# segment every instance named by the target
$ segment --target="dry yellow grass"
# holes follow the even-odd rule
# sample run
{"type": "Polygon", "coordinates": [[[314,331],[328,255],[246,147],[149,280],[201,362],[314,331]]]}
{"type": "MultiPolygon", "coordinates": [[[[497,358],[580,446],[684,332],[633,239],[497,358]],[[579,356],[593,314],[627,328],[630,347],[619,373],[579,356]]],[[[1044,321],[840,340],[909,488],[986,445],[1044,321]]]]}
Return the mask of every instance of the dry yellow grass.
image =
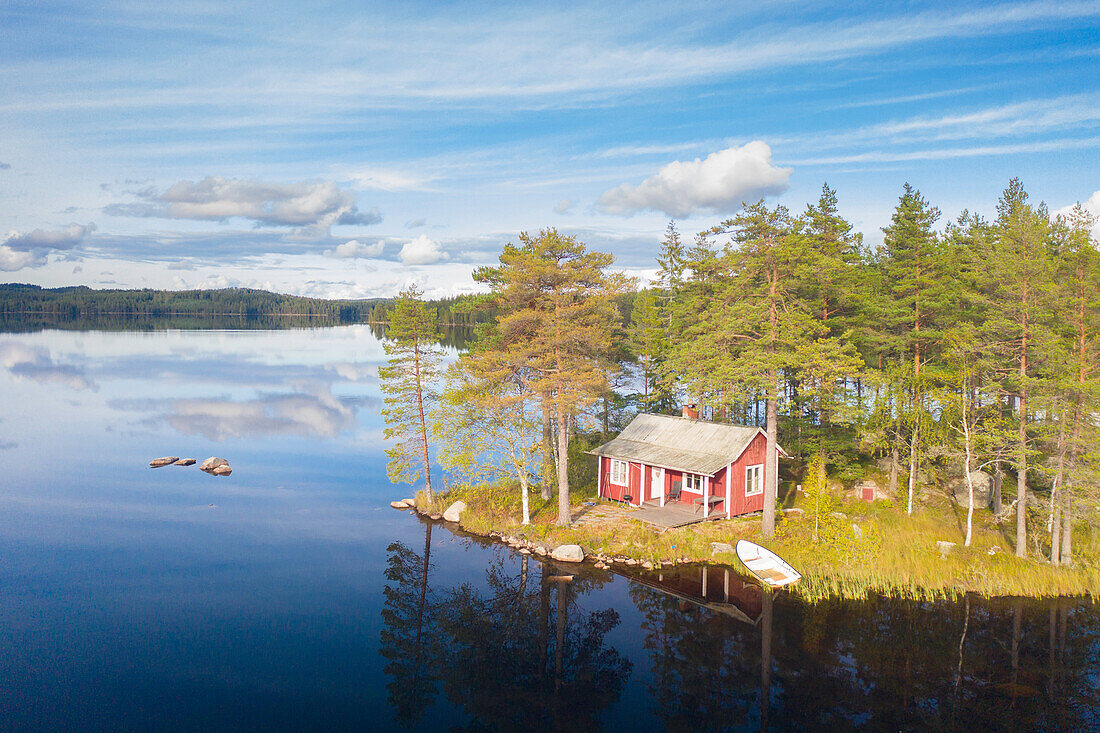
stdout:
{"type": "MultiPolygon", "coordinates": [[[[1038,597],[1100,595],[1100,544],[1084,524],[1075,531],[1074,553],[1076,562],[1072,568],[1055,567],[1037,559],[1015,558],[1009,536],[985,511],[976,513],[972,547],[963,548],[964,527],[950,506],[923,507],[911,517],[889,504],[853,502],[840,507],[846,518],[832,518],[817,543],[813,541],[810,517],[780,517],[776,538],[761,539],[759,516],[713,521],[661,532],[630,518],[628,509],[599,521],[568,528],[558,527],[556,498],[544,502],[535,492],[531,500],[532,524],[521,526],[518,489],[501,484],[454,488],[439,505],[461,498],[470,507],[461,520],[464,529],[481,535],[496,530],[556,545],[574,542],[593,552],[653,561],[668,560],[738,564],[735,555],[712,555],[710,543],[752,539],[776,551],[801,572],[804,578],[795,591],[811,600],[832,597],[861,598],[870,593],[921,599],[950,598],[971,592],[989,596],[1013,595],[1038,597]],[[945,556],[937,547],[937,540],[957,543],[945,556]],[[858,525],[864,537],[858,538],[850,525],[858,525]]],[[[593,497],[579,496],[573,510],[576,518],[594,505],[608,504],[593,497]]]]}

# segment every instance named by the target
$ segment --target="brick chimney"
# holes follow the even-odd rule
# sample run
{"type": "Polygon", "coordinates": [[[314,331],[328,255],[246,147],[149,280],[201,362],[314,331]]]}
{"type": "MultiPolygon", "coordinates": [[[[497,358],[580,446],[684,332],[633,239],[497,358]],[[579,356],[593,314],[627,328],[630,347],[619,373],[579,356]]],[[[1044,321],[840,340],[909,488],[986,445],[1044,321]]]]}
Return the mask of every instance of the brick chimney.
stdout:
{"type": "Polygon", "coordinates": [[[682,416],[685,418],[698,419],[699,415],[698,413],[697,406],[693,404],[684,404],[682,408],[682,416]]]}

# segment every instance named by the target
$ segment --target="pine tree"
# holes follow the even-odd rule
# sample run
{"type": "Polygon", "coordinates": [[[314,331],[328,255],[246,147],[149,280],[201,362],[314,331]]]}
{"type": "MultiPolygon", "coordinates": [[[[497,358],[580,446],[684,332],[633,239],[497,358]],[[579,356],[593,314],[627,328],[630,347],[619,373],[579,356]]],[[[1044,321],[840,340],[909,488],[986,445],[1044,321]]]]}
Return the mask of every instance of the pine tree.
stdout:
{"type": "Polygon", "coordinates": [[[638,364],[643,383],[642,405],[644,410],[671,409],[673,401],[665,364],[668,347],[666,321],[660,307],[657,293],[650,288],[639,292],[635,299],[628,331],[629,343],[638,364]]]}
{"type": "Polygon", "coordinates": [[[433,501],[430,468],[427,417],[437,401],[436,382],[440,373],[443,355],[437,343],[438,328],[436,311],[420,299],[421,293],[414,286],[401,293],[395,303],[385,335],[384,348],[389,358],[388,365],[378,369],[385,403],[382,413],[386,423],[385,439],[397,441],[387,452],[390,460],[387,466],[387,473],[391,481],[413,483],[423,474],[427,501],[433,501]]]}
{"type": "Polygon", "coordinates": [[[1040,396],[1042,384],[1041,369],[1050,358],[1055,341],[1051,332],[1054,279],[1054,262],[1051,224],[1045,206],[1032,207],[1020,179],[1012,179],[997,204],[998,214],[985,264],[991,305],[988,326],[999,335],[1008,373],[1005,382],[1016,401],[1017,434],[1014,459],[1017,471],[1017,494],[1016,555],[1026,557],[1026,515],[1030,444],[1029,429],[1031,398],[1040,396]]]}
{"type": "Polygon", "coordinates": [[[1067,480],[1061,483],[1060,527],[1054,522],[1052,542],[1052,562],[1067,565],[1072,562],[1072,527],[1075,494],[1089,486],[1089,464],[1097,459],[1100,431],[1094,416],[1100,412],[1100,253],[1092,233],[1096,220],[1078,202],[1071,213],[1060,222],[1066,231],[1059,253],[1058,280],[1061,284],[1061,300],[1059,312],[1065,316],[1063,336],[1069,369],[1066,390],[1071,409],[1071,432],[1065,449],[1069,459],[1067,480]]]}
{"type": "Polygon", "coordinates": [[[475,278],[491,287],[500,316],[497,332],[507,360],[514,368],[532,370],[534,387],[544,398],[544,410],[552,414],[557,448],[558,524],[567,525],[571,522],[568,479],[569,445],[572,419],[607,387],[608,357],[619,321],[615,298],[626,292],[632,283],[627,277],[606,272],[615,259],[609,254],[591,252],[573,236],[562,235],[555,229],[547,229],[534,236],[522,232],[519,246],[507,244],[499,258],[500,266],[476,270],[475,278]]]}
{"type": "Polygon", "coordinates": [[[840,374],[857,367],[852,349],[827,335],[827,328],[813,318],[809,303],[800,297],[813,255],[784,206],[769,209],[762,200],[745,208],[741,214],[713,228],[713,235],[729,234],[733,241],[720,257],[698,240],[690,264],[692,271],[690,295],[682,305],[685,333],[674,350],[675,364],[692,393],[716,406],[726,407],[745,394],[764,397],[768,463],[765,474],[762,532],[767,536],[774,534],[777,491],[778,410],[786,379],[799,374],[823,393],[832,390],[840,374]]]}
{"type": "MultiPolygon", "coordinates": [[[[656,259],[659,267],[657,282],[661,290],[660,295],[661,302],[666,318],[671,319],[672,309],[672,304],[680,293],[684,283],[686,263],[686,254],[674,221],[670,221],[656,259]]],[[[671,320],[668,320],[668,329],[672,328],[671,320]]]]}
{"type": "Polygon", "coordinates": [[[930,421],[926,400],[927,382],[923,368],[935,355],[940,346],[942,317],[951,307],[953,286],[943,270],[942,248],[933,227],[941,212],[926,201],[916,189],[906,182],[890,226],[884,228],[884,243],[878,260],[882,272],[880,300],[881,305],[879,337],[880,347],[899,368],[896,372],[904,381],[908,395],[908,403],[902,424],[908,428],[909,466],[907,498],[907,513],[912,513],[919,472],[921,431],[930,421]]]}

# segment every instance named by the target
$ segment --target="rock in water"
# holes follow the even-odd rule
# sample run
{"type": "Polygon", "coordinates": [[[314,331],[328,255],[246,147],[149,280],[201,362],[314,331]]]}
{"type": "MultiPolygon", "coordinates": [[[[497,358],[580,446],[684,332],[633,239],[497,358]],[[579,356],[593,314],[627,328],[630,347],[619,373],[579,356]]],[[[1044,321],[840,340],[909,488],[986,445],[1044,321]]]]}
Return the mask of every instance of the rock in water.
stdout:
{"type": "Polygon", "coordinates": [[[232,472],[232,468],[228,464],[224,464],[216,467],[210,472],[216,476],[229,476],[232,472]]]}
{"type": "Polygon", "coordinates": [[[450,522],[460,522],[461,513],[466,510],[467,506],[463,501],[456,501],[446,509],[446,510],[443,514],[443,519],[450,522]]]}
{"type": "Polygon", "coordinates": [[[403,499],[397,501],[391,501],[390,504],[391,508],[399,509],[403,510],[408,508],[403,499]]]}
{"type": "Polygon", "coordinates": [[[149,464],[150,466],[155,468],[170,465],[176,462],[180,458],[173,456],[163,457],[152,460],[149,464]]]}
{"type": "Polygon", "coordinates": [[[213,473],[214,469],[220,466],[227,466],[228,462],[226,459],[214,457],[209,457],[200,465],[200,469],[209,473],[213,473]]]}
{"type": "Polygon", "coordinates": [[[551,556],[553,559],[564,562],[583,562],[585,556],[582,548],[578,545],[572,544],[560,545],[552,551],[551,556]]]}
{"type": "Polygon", "coordinates": [[[735,548],[731,544],[720,542],[712,542],[710,545],[712,554],[716,554],[727,553],[732,554],[735,552],[735,548]]]}
{"type": "Polygon", "coordinates": [[[175,460],[174,465],[181,466],[190,466],[195,464],[197,460],[189,458],[184,459],[175,460]]]}

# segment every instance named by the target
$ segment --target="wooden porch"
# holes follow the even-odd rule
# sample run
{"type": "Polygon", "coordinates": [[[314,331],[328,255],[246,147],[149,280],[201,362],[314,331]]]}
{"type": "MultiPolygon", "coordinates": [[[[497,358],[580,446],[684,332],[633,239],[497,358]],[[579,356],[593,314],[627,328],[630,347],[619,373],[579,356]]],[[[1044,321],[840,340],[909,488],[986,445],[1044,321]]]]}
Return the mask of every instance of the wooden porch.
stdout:
{"type": "Polygon", "coordinates": [[[702,504],[693,505],[675,501],[666,503],[664,507],[660,506],[658,501],[652,500],[646,502],[639,508],[629,514],[629,518],[642,521],[659,529],[667,529],[685,526],[706,521],[725,518],[725,513],[712,510],[708,516],[704,516],[704,510],[702,504]]]}

